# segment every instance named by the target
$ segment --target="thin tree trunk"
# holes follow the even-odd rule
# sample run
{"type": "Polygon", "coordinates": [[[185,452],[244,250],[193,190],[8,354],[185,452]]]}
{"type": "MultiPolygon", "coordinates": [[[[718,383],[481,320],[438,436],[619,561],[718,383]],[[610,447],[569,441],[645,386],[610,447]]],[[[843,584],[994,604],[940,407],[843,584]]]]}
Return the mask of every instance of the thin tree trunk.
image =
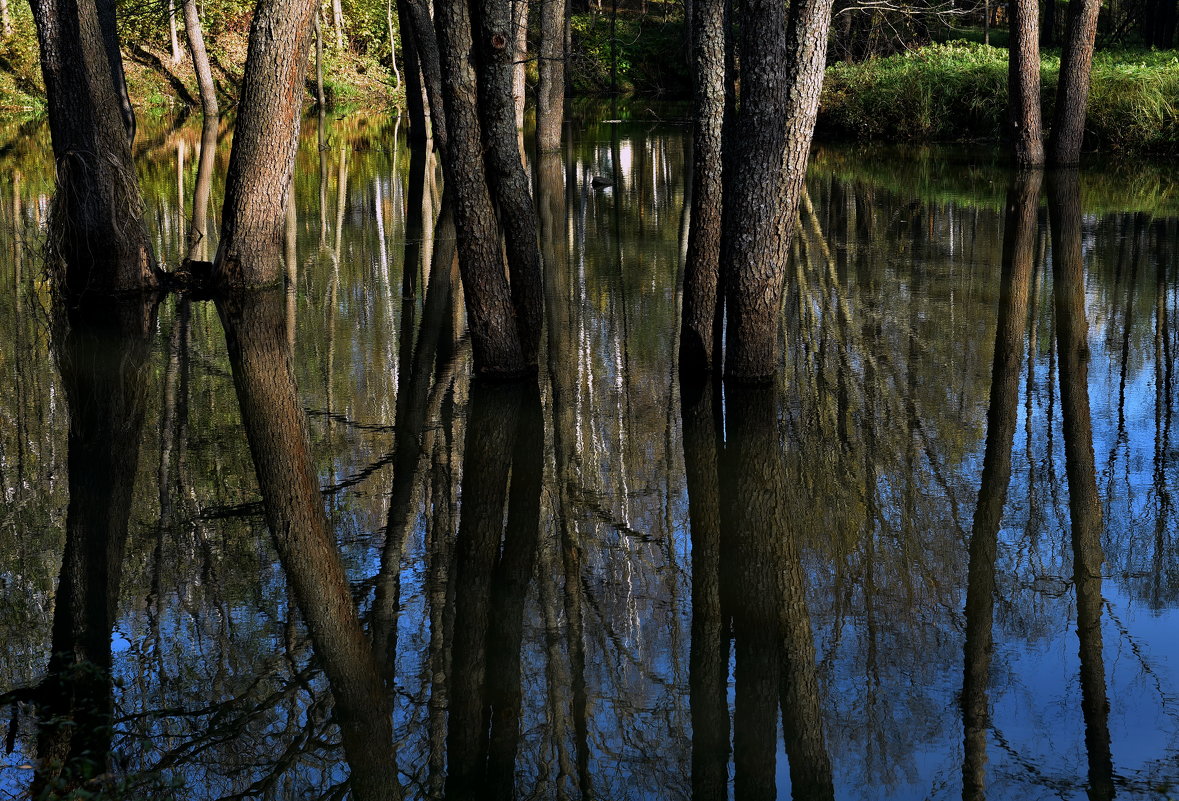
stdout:
{"type": "Polygon", "coordinates": [[[1048,156],[1052,166],[1063,167],[1075,166],[1079,162],[1083,136],[1099,10],[1101,0],[1070,0],[1065,40],[1062,46],[1057,94],[1053,123],[1048,148],[1048,156]]]}
{"type": "Polygon", "coordinates": [[[422,70],[418,51],[416,34],[408,19],[409,11],[405,0],[397,0],[397,8],[401,34],[403,63],[405,72],[405,87],[406,109],[409,119],[409,127],[407,139],[411,147],[424,147],[431,135],[430,113],[429,102],[426,96],[422,70]]]}
{"type": "Polygon", "coordinates": [[[1048,194],[1052,233],[1053,271],[1061,401],[1073,553],[1074,582],[1076,589],[1082,700],[1088,768],[1089,796],[1093,801],[1114,798],[1113,773],[1108,722],[1109,709],[1102,652],[1101,617],[1103,602],[1101,588],[1103,556],[1101,542],[1103,523],[1092,439],[1092,428],[1088,386],[1089,337],[1085,311],[1085,282],[1079,181],[1076,171],[1064,170],[1049,175],[1048,194]]]}
{"type": "Polygon", "coordinates": [[[512,98],[515,52],[516,52],[513,7],[511,0],[480,0],[477,4],[479,19],[476,48],[479,58],[479,115],[483,133],[490,186],[498,209],[504,233],[513,306],[525,365],[530,369],[535,368],[543,320],[543,293],[541,280],[536,211],[529,189],[529,181],[523,167],[516,124],[515,107],[512,98]]]}
{"type": "Polygon", "coordinates": [[[33,0],[32,9],[37,28],[56,170],[56,188],[50,222],[53,249],[64,262],[66,287],[70,291],[127,291],[155,287],[157,280],[142,219],[142,203],[130,149],[133,120],[119,114],[130,109],[121,99],[121,57],[116,71],[109,56],[107,31],[114,35],[113,6],[106,0],[101,7],[93,0],[33,0]]]}
{"type": "Polygon", "coordinates": [[[511,0],[511,25],[513,54],[512,93],[516,130],[522,132],[526,95],[525,68],[527,59],[528,5],[527,0],[511,0]]]}
{"type": "MultiPolygon", "coordinates": [[[[520,375],[528,369],[516,322],[512,294],[505,276],[500,250],[498,226],[487,183],[482,129],[477,108],[478,89],[472,59],[471,21],[466,0],[440,0],[436,7],[448,144],[443,160],[446,182],[455,189],[455,218],[459,250],[459,260],[476,372],[491,375],[520,375]]],[[[505,49],[509,40],[501,33],[500,48],[505,49]]]]}
{"type": "Polygon", "coordinates": [[[990,720],[988,694],[993,638],[995,571],[999,530],[1010,478],[1012,445],[1018,416],[1019,377],[1022,365],[1022,350],[1036,237],[1040,172],[1021,174],[1008,193],[1004,239],[1003,272],[993,360],[983,469],[970,542],[966,608],[965,663],[962,700],[964,734],[963,801],[982,801],[985,797],[986,738],[990,720]]]}
{"type": "Polygon", "coordinates": [[[695,104],[690,222],[685,267],[679,357],[681,370],[687,373],[700,373],[713,370],[719,352],[723,311],[719,288],[722,218],[723,137],[726,108],[726,57],[724,0],[695,0],[693,6],[692,51],[695,104]]]}
{"type": "Polygon", "coordinates": [[[286,200],[291,184],[300,127],[302,90],[316,6],[315,0],[260,0],[251,27],[249,47],[226,183],[221,237],[214,267],[215,276],[225,287],[242,288],[274,284],[282,279],[282,254],[286,200]]]}
{"type": "Polygon", "coordinates": [[[13,31],[10,13],[9,11],[8,0],[0,0],[0,30],[2,30],[4,38],[11,37],[13,31]]]}
{"type": "Polygon", "coordinates": [[[169,0],[168,7],[170,51],[171,61],[172,64],[178,64],[182,58],[182,53],[179,42],[176,20],[176,16],[177,10],[175,6],[175,0],[169,0]]]}
{"type": "Polygon", "coordinates": [[[197,175],[194,192],[192,217],[187,240],[188,251],[187,258],[193,261],[206,261],[208,256],[208,209],[211,193],[218,141],[219,119],[216,115],[203,117],[201,147],[198,159],[197,175]]]}
{"type": "Polygon", "coordinates": [[[1010,5],[1010,35],[1008,80],[1009,96],[1009,118],[1012,131],[1014,160],[1018,168],[1040,167],[1044,162],[1044,153],[1040,98],[1040,59],[1038,37],[1038,0],[1014,0],[1010,5]]]}
{"type": "Polygon", "coordinates": [[[395,33],[393,19],[393,0],[386,0],[386,19],[388,42],[390,53],[390,63],[395,75],[396,82],[394,91],[400,91],[402,87],[402,80],[400,71],[397,60],[395,41],[395,33]]]}
{"type": "Polygon", "coordinates": [[[746,382],[766,379],[776,371],[779,353],[781,305],[787,259],[821,91],[832,0],[804,0],[791,6],[788,20],[785,8],[772,0],[750,0],[742,6],[741,95],[731,187],[726,177],[721,271],[725,285],[727,319],[725,373],[746,382]]]}
{"type": "MultiPolygon", "coordinates": [[[[435,144],[444,161],[448,151],[449,129],[443,89],[443,71],[440,46],[442,34],[440,25],[437,33],[426,0],[398,0],[398,10],[403,37],[408,25],[412,29],[428,100],[431,132],[435,144]]],[[[467,20],[469,38],[469,12],[467,20]]]]}
{"type": "Polygon", "coordinates": [[[219,110],[216,89],[204,40],[202,27],[199,16],[196,0],[182,0],[188,44],[196,74],[203,115],[207,118],[218,116],[219,110]]]}
{"type": "Polygon", "coordinates": [[[541,0],[537,99],[536,148],[539,153],[560,150],[563,122],[565,82],[565,44],[564,25],[566,4],[565,0],[541,0]]]}
{"type": "Polygon", "coordinates": [[[119,104],[129,141],[134,141],[136,130],[136,119],[127,88],[118,33],[115,0],[97,0],[98,17],[113,83],[119,99],[119,104]]]}
{"type": "Polygon", "coordinates": [[[333,23],[335,32],[337,53],[344,51],[344,24],[341,0],[332,0],[333,23]]]}

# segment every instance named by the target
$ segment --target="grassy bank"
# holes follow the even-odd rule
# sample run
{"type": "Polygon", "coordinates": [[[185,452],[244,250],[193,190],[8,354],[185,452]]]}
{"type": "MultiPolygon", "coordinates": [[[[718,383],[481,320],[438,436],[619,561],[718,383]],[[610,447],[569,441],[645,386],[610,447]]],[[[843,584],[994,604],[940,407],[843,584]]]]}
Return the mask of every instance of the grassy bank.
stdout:
{"type": "MultiPolygon", "coordinates": [[[[1007,106],[1007,50],[961,41],[924,47],[901,55],[855,64],[835,64],[827,70],[819,121],[819,135],[890,141],[936,142],[998,139],[1002,136],[1007,106]]],[[[1095,56],[1086,126],[1085,149],[1179,154],[1179,55],[1174,51],[1105,51],[1095,56]]],[[[1046,121],[1051,119],[1059,67],[1059,55],[1050,51],[1042,59],[1042,105],[1046,121]]]]}

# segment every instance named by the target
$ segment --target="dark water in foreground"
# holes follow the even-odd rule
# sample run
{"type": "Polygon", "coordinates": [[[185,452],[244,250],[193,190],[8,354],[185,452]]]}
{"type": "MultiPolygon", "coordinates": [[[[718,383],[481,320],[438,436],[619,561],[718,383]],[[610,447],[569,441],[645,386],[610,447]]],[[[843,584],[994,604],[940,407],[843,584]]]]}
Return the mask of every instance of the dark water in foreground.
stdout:
{"type": "MultiPolygon", "coordinates": [[[[565,155],[533,164],[544,234],[549,329],[538,383],[503,387],[473,382],[461,315],[447,292],[452,232],[435,224],[442,182],[399,143],[396,120],[353,115],[306,129],[287,244],[297,266],[293,291],[223,311],[237,344],[231,354],[217,307],[178,299],[56,329],[36,247],[51,188],[47,131],[34,123],[0,132],[0,488],[0,691],[48,685],[39,705],[21,704],[0,767],[0,797],[25,797],[56,717],[73,717],[75,761],[110,773],[108,798],[323,798],[382,797],[393,764],[408,798],[1165,798],[1179,795],[1179,447],[1174,426],[1179,325],[1179,173],[1105,170],[1008,190],[1010,174],[950,152],[818,151],[812,167],[785,307],[786,364],[774,386],[712,393],[680,385],[673,368],[688,145],[684,129],[636,108],[625,124],[578,123],[565,155]],[[298,522],[276,542],[266,527],[247,432],[270,470],[294,460],[302,409],[335,548],[307,537],[298,522]],[[93,666],[47,681],[51,653],[68,648],[111,666],[113,686],[93,666]],[[291,347],[298,396],[273,377],[291,347]],[[92,715],[112,696],[113,733],[92,715]],[[592,176],[614,176],[613,188],[592,189],[592,176]],[[66,531],[71,501],[85,524],[66,531]]],[[[192,214],[199,128],[145,135],[139,159],[157,253],[175,264],[192,214]]],[[[213,184],[213,231],[222,189],[213,184]]]]}

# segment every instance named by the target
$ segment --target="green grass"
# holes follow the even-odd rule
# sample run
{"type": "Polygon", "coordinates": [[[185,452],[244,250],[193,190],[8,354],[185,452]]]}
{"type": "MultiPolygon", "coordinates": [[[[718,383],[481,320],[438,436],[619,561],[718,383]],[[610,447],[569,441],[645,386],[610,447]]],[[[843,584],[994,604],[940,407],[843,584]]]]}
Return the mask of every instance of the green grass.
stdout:
{"type": "MultiPolygon", "coordinates": [[[[857,64],[838,63],[827,70],[819,121],[820,133],[878,140],[923,142],[993,140],[1002,137],[1007,109],[1007,50],[958,41],[924,47],[904,54],[857,64]]],[[[1179,55],[1174,51],[1099,51],[1094,61],[1086,127],[1086,148],[1135,152],[1179,153],[1179,55]]],[[[1059,55],[1051,51],[1042,57],[1042,104],[1046,126],[1050,122],[1059,66],[1059,55]]]]}

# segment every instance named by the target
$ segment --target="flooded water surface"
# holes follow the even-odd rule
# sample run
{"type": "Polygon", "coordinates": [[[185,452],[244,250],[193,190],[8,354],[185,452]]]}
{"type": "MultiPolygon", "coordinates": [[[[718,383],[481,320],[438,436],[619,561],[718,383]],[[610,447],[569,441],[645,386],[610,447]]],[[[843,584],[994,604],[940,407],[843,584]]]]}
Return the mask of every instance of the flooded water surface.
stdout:
{"type": "MultiPolygon", "coordinates": [[[[1179,170],[1099,166],[1085,172],[1017,176],[977,153],[816,148],[788,269],[782,370],[769,386],[680,383],[675,360],[692,143],[675,113],[635,106],[619,116],[578,108],[564,151],[528,160],[540,215],[547,320],[538,378],[510,384],[474,380],[454,260],[454,230],[435,157],[408,150],[397,118],[353,115],[306,121],[286,233],[287,289],[216,302],[183,295],[61,309],[46,284],[42,242],[53,184],[46,125],[3,125],[0,179],[0,688],[4,696],[0,797],[235,799],[1090,799],[1179,797],[1179,433],[1175,431],[1179,298],[1179,170]],[[323,505],[296,505],[297,487],[319,487],[323,505]]],[[[230,131],[149,125],[137,153],[156,255],[170,266],[214,253],[230,131]],[[215,150],[211,184],[201,180],[199,153],[215,150]],[[189,237],[209,195],[207,237],[189,237]]]]}

